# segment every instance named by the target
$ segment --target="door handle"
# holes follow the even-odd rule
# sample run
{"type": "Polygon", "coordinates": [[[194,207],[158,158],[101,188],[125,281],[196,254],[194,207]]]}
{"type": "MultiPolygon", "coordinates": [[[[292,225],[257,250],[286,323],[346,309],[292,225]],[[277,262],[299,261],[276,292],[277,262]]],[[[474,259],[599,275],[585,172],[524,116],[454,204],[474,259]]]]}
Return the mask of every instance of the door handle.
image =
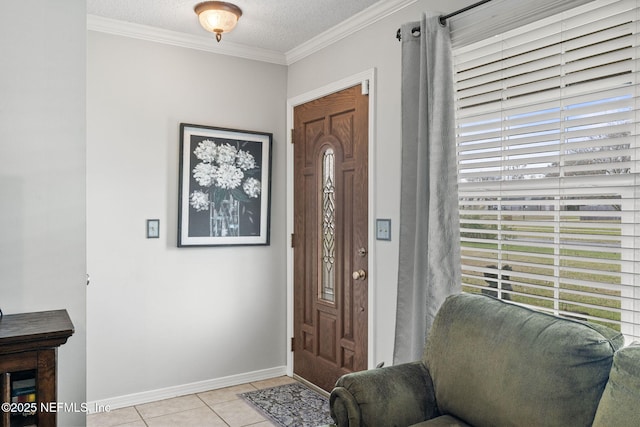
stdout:
{"type": "Polygon", "coordinates": [[[365,280],[367,275],[365,270],[361,269],[360,270],[354,271],[352,274],[352,276],[354,280],[365,280]]]}

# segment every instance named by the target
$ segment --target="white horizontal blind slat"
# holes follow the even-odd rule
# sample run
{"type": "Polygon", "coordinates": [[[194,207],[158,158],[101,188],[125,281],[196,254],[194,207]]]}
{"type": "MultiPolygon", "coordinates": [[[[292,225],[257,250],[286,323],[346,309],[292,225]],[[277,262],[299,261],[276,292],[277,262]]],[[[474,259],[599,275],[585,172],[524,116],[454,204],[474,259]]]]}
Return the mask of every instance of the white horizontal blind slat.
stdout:
{"type": "Polygon", "coordinates": [[[640,256],[640,174],[639,153],[640,112],[638,70],[638,0],[597,0],[477,43],[454,48],[461,252],[463,291],[481,292],[558,314],[604,324],[623,332],[630,339],[640,339],[640,278],[636,271],[640,256]]]}
{"type": "Polygon", "coordinates": [[[520,0],[494,0],[489,3],[449,19],[452,36],[452,43],[454,47],[461,47],[469,44],[524,25],[561,12],[589,2],[591,0],[538,0],[534,1],[520,0]],[[503,13],[495,13],[499,10],[503,13]]]}

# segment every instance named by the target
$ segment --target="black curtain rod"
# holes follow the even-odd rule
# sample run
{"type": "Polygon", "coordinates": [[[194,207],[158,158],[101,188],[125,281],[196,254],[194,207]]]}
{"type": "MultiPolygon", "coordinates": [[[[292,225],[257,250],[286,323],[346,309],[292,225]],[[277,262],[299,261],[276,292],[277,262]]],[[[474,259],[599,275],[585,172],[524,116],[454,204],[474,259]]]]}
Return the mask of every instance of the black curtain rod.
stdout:
{"type": "MultiPolygon", "coordinates": [[[[446,15],[440,15],[438,19],[441,25],[445,26],[448,19],[459,14],[463,13],[467,11],[475,8],[491,1],[492,0],[483,0],[478,2],[458,10],[446,15]]],[[[401,42],[401,29],[399,28],[396,34],[396,38],[401,42]]],[[[420,32],[420,27],[414,27],[411,32],[420,32]]]]}

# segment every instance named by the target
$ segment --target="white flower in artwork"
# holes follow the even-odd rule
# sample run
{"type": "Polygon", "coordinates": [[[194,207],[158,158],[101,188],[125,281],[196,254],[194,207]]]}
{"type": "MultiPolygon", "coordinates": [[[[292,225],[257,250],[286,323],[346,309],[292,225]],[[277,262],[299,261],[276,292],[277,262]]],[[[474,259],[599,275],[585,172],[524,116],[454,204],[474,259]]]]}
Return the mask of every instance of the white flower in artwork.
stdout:
{"type": "Polygon", "coordinates": [[[214,141],[210,140],[204,140],[199,143],[197,147],[194,151],[194,153],[198,159],[206,163],[211,163],[215,162],[218,152],[218,148],[214,141]]]}
{"type": "Polygon", "coordinates": [[[239,186],[244,176],[243,171],[231,164],[226,164],[226,163],[219,166],[216,171],[216,186],[225,189],[233,189],[239,186]]]}
{"type": "Polygon", "coordinates": [[[261,185],[260,181],[254,178],[250,177],[243,183],[243,190],[248,196],[252,198],[256,198],[260,195],[261,189],[261,185]]]}
{"type": "Polygon", "coordinates": [[[199,190],[196,190],[191,194],[190,199],[190,203],[193,208],[197,211],[205,211],[209,209],[209,194],[199,190]]]}
{"type": "Polygon", "coordinates": [[[238,150],[234,147],[227,143],[226,144],[218,146],[217,151],[217,157],[216,159],[219,164],[233,164],[236,158],[238,150]]]}
{"type": "Polygon", "coordinates": [[[237,166],[244,171],[256,168],[256,163],[253,155],[245,151],[240,150],[237,154],[236,163],[237,166]]]}
{"type": "Polygon", "coordinates": [[[193,170],[193,176],[200,186],[209,187],[215,183],[216,177],[216,167],[209,163],[200,162],[193,170]]]}
{"type": "Polygon", "coordinates": [[[227,142],[206,139],[199,142],[193,153],[200,162],[192,170],[193,179],[200,188],[194,189],[190,195],[190,205],[197,212],[209,211],[209,236],[239,236],[241,226],[240,213],[250,216],[248,221],[253,222],[253,209],[244,209],[242,205],[261,196],[261,183],[259,179],[252,177],[260,175],[260,167],[253,154],[239,148],[245,144],[240,142],[234,146],[227,142]]]}

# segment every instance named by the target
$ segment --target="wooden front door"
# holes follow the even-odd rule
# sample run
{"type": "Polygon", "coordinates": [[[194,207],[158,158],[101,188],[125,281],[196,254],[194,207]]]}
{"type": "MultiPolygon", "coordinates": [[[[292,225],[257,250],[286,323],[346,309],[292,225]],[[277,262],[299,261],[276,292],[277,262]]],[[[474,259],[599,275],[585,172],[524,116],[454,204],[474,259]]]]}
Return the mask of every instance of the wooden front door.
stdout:
{"type": "Polygon", "coordinates": [[[294,234],[293,238],[294,258],[294,374],[330,392],[339,377],[345,373],[367,369],[368,323],[368,282],[367,278],[368,250],[368,96],[362,94],[361,85],[294,107],[294,234]]]}

